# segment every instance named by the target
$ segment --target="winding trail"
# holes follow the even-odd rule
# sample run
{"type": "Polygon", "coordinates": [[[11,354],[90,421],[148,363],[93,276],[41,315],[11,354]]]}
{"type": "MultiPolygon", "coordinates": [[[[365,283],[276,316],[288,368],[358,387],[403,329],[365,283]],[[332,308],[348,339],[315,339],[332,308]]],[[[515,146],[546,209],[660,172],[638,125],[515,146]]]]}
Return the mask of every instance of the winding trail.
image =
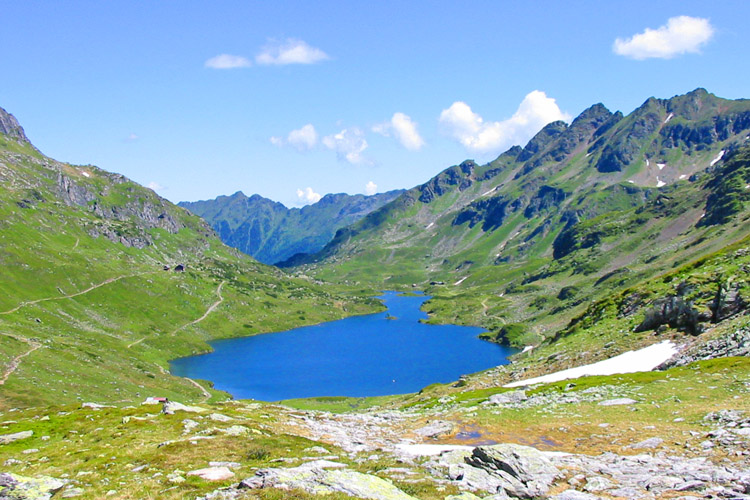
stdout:
{"type": "Polygon", "coordinates": [[[219,299],[209,307],[203,315],[199,318],[183,325],[174,330],[170,335],[173,336],[178,332],[190,326],[192,326],[202,321],[207,318],[210,313],[224,301],[221,291],[226,281],[222,281],[217,288],[216,293],[218,295],[219,299]]]}
{"type": "Polygon", "coordinates": [[[144,337],[137,340],[127,345],[127,348],[131,348],[135,345],[139,344],[140,343],[147,338],[145,337],[144,337]]]}
{"type": "MultiPolygon", "coordinates": [[[[194,380],[190,378],[186,377],[178,377],[183,378],[203,392],[204,399],[200,402],[202,403],[206,402],[211,398],[211,394],[200,384],[194,380]]],[[[163,375],[173,375],[166,370],[160,365],[155,363],[159,370],[163,375]]]]}
{"type": "Polygon", "coordinates": [[[126,278],[156,273],[158,271],[150,271],[148,272],[138,273],[126,275],[122,275],[108,279],[98,284],[93,285],[86,289],[72,294],[55,297],[49,297],[20,303],[19,305],[14,308],[7,311],[0,312],[0,315],[5,315],[13,313],[24,307],[48,301],[63,300],[72,298],[83,295],[103,286],[120,280],[126,278]]]}
{"type": "MultiPolygon", "coordinates": [[[[170,335],[174,336],[178,332],[190,326],[192,326],[206,319],[224,300],[224,299],[221,293],[223,287],[226,282],[222,281],[218,286],[216,292],[218,300],[208,307],[208,308],[202,316],[197,319],[183,325],[173,331],[170,335]]],[[[211,393],[204,387],[193,379],[186,377],[182,377],[201,391],[204,398],[201,402],[206,402],[212,397],[211,393]]],[[[158,364],[160,371],[164,374],[168,374],[168,372],[158,364]]],[[[128,346],[129,348],[145,339],[141,339],[128,346]]]]}
{"type": "Polygon", "coordinates": [[[192,379],[187,377],[182,377],[184,378],[189,382],[195,386],[202,391],[204,398],[201,402],[203,403],[207,401],[211,398],[211,394],[201,385],[199,383],[192,379]]]}
{"type": "Polygon", "coordinates": [[[41,347],[43,346],[41,344],[23,337],[19,337],[7,334],[2,334],[17,340],[25,342],[31,346],[31,349],[13,358],[0,379],[0,385],[4,385],[4,384],[12,373],[19,367],[22,359],[41,347]]]}
{"type": "Polygon", "coordinates": [[[481,301],[481,304],[483,308],[482,315],[485,316],[487,315],[488,307],[487,303],[486,303],[488,299],[486,298],[481,301]]]}

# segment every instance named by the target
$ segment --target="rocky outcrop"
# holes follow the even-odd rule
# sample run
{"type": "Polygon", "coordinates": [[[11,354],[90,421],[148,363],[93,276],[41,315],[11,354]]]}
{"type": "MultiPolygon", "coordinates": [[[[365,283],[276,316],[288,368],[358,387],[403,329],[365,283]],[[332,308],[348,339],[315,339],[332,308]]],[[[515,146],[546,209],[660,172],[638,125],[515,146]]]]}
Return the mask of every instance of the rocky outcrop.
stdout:
{"type": "Polygon", "coordinates": [[[239,498],[247,489],[258,489],[273,488],[283,490],[302,490],[310,493],[323,495],[337,492],[358,498],[374,500],[416,500],[402,491],[388,481],[375,476],[354,471],[347,468],[344,464],[323,460],[319,460],[292,468],[271,468],[261,469],[256,472],[255,476],[248,478],[231,488],[215,492],[204,497],[204,500],[239,498]]]}
{"type": "Polygon", "coordinates": [[[699,342],[690,347],[658,367],[658,369],[662,370],[677,366],[685,366],[696,361],[713,359],[721,357],[740,356],[750,356],[750,327],[744,327],[729,331],[725,334],[713,339],[703,342],[699,342]]]}
{"type": "Polygon", "coordinates": [[[551,186],[541,186],[538,191],[530,200],[524,211],[524,215],[528,220],[543,212],[547,212],[560,206],[562,202],[566,199],[567,195],[562,189],[550,187],[551,186]]]}
{"type": "Polygon", "coordinates": [[[29,430],[28,431],[24,431],[8,434],[0,435],[0,444],[8,444],[12,442],[20,440],[29,438],[33,435],[33,431],[29,430]]]}
{"type": "MultiPolygon", "coordinates": [[[[750,473],[739,464],[716,465],[706,458],[691,458],[644,453],[631,456],[607,453],[597,456],[566,453],[543,453],[533,448],[510,444],[476,448],[472,452],[458,451],[446,452],[428,462],[427,466],[437,475],[444,474],[461,488],[493,494],[490,498],[550,498],[554,500],[587,500],[601,498],[673,498],[679,496],[680,492],[695,494],[703,498],[746,498],[750,490],[750,473]],[[558,491],[566,486],[570,488],[550,497],[550,491],[558,491]]],[[[707,434],[720,445],[740,446],[745,435],[750,433],[750,421],[742,412],[725,410],[706,415],[705,424],[714,428],[707,434]]],[[[648,449],[661,445],[664,439],[655,437],[634,445],[632,449],[648,449]]]]}
{"type": "Polygon", "coordinates": [[[555,479],[560,476],[560,472],[539,450],[526,446],[511,444],[501,444],[490,446],[483,446],[474,449],[471,456],[466,459],[467,465],[486,471],[492,476],[498,479],[500,486],[508,495],[519,498],[535,498],[545,496],[555,479]]]}
{"type": "Polygon", "coordinates": [[[10,473],[0,473],[0,499],[5,500],[48,500],[66,485],[68,481],[45,476],[40,476],[32,478],[10,473]]]}
{"type": "Polygon", "coordinates": [[[25,134],[24,130],[13,115],[2,108],[0,108],[0,133],[21,142],[29,143],[28,139],[25,134]]]}
{"type": "Polygon", "coordinates": [[[685,331],[693,335],[700,334],[703,328],[700,322],[708,319],[700,314],[693,306],[691,302],[687,302],[680,297],[671,296],[663,298],[654,301],[651,309],[646,312],[644,319],[640,324],[636,326],[635,331],[640,332],[650,330],[655,330],[664,325],[669,325],[670,327],[685,331]]]}
{"type": "Polygon", "coordinates": [[[457,186],[460,191],[464,190],[474,183],[474,172],[476,165],[473,160],[466,160],[459,165],[448,168],[432,179],[428,182],[418,188],[420,192],[418,200],[424,203],[429,203],[446,193],[453,186],[457,186]]]}

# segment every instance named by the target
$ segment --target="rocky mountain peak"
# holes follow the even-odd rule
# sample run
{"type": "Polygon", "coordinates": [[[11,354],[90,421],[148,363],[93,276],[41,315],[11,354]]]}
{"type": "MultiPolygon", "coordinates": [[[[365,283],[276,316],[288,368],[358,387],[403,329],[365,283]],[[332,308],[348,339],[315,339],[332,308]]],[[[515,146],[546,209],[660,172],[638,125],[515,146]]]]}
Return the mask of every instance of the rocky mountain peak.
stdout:
{"type": "Polygon", "coordinates": [[[530,140],[524,148],[522,152],[518,157],[518,161],[526,161],[544,149],[569,127],[564,121],[556,121],[547,125],[530,140]]]}
{"type": "Polygon", "coordinates": [[[20,141],[30,143],[23,129],[15,117],[4,109],[0,107],[0,134],[3,134],[20,141]]]}
{"type": "Polygon", "coordinates": [[[613,116],[613,113],[608,110],[602,103],[597,103],[585,110],[576,117],[571,124],[570,128],[574,129],[583,127],[587,128],[591,126],[595,129],[599,127],[613,116]]]}

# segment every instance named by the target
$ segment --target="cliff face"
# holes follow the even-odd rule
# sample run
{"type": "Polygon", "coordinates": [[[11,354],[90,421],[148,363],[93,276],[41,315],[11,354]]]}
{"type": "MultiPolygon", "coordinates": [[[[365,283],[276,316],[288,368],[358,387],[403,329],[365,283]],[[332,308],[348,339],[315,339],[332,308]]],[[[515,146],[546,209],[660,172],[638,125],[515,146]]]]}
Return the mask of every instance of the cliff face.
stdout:
{"type": "Polygon", "coordinates": [[[14,116],[2,108],[0,106],[0,134],[3,134],[18,141],[29,143],[24,131],[14,116]]]}

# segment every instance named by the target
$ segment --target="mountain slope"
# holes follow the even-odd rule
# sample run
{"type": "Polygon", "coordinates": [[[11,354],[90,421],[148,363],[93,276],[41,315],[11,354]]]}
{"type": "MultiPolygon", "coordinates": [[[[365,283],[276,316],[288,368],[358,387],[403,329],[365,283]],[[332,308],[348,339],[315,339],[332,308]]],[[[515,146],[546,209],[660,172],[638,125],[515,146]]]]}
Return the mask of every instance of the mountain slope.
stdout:
{"type": "Polygon", "coordinates": [[[211,200],[191,202],[180,202],[179,205],[202,217],[210,223],[224,243],[252,256],[264,263],[271,264],[285,260],[299,253],[313,253],[323,248],[340,228],[354,223],[369,213],[396,198],[403,190],[397,190],[370,196],[339,194],[328,194],[316,203],[302,208],[287,209],[283,204],[255,195],[247,197],[241,191],[229,196],[221,196],[211,200]]]}
{"type": "Polygon", "coordinates": [[[291,279],[278,270],[259,263],[222,244],[206,222],[122,176],[93,167],[64,164],[44,156],[31,145],[13,116],[0,109],[0,362],[0,407],[92,399],[136,401],[153,394],[199,400],[217,394],[207,385],[168,375],[168,360],[208,350],[207,340],[259,333],[313,323],[378,309],[373,300],[344,297],[304,280],[291,279]]]}
{"type": "MultiPolygon", "coordinates": [[[[738,212],[719,228],[701,220],[709,198],[721,184],[725,193],[743,191],[740,179],[726,187],[721,162],[744,145],[750,130],[750,100],[729,101],[700,90],[666,100],[651,98],[628,116],[611,112],[599,103],[586,110],[569,125],[559,121],[548,125],[523,148],[514,147],[483,167],[469,160],[447,169],[423,185],[415,187],[352,226],[340,230],[328,246],[316,255],[293,259],[286,263],[325,280],[367,283],[377,287],[401,287],[413,284],[427,288],[435,297],[427,306],[434,321],[480,324],[500,334],[504,323],[519,323],[528,334],[514,337],[514,342],[535,342],[564,325],[587,302],[615,288],[628,285],[720,248],[746,235],[749,229],[737,222],[738,212]]],[[[714,194],[714,204],[731,203],[740,211],[737,201],[725,201],[724,195],[714,194]]]]}

